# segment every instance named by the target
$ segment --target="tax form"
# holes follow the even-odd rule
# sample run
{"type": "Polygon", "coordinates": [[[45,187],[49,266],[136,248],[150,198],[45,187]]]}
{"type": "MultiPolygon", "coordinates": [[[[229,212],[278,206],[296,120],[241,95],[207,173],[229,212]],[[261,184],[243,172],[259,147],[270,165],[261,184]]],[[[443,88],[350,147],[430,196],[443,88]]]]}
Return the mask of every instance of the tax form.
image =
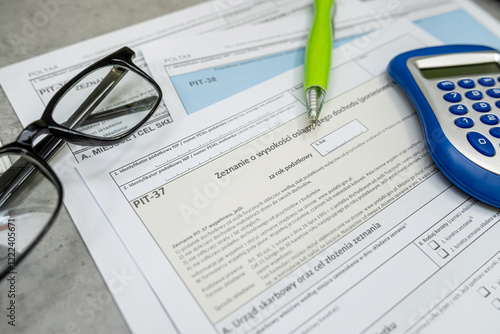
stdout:
{"type": "MultiPolygon", "coordinates": [[[[499,210],[482,205],[454,188],[438,171],[427,153],[417,116],[412,106],[384,72],[390,56],[405,50],[439,42],[415,26],[401,21],[388,29],[335,48],[331,78],[345,77],[343,94],[327,102],[318,128],[313,132],[307,121],[302,96],[302,67],[297,68],[215,101],[208,101],[201,96],[204,107],[190,109],[181,95],[166,100],[167,107],[177,113],[166,134],[170,141],[164,146],[152,130],[149,152],[97,176],[95,170],[82,165],[79,170],[110,220],[132,254],[148,254],[151,264],[143,263],[141,268],[161,301],[182,300],[183,307],[166,308],[180,332],[251,333],[318,332],[379,333],[385,330],[416,333],[451,324],[444,319],[450,316],[457,332],[462,329],[458,308],[445,307],[453,297],[462,308],[474,295],[459,292],[470,284],[470,275],[479,275],[488,267],[490,274],[475,284],[489,291],[496,289],[498,247],[492,241],[498,233],[499,210]],[[116,199],[120,197],[128,204],[116,210],[116,199]]],[[[213,53],[203,58],[190,49],[176,48],[177,55],[155,52],[183,42],[167,41],[144,46],[143,54],[155,77],[170,95],[179,90],[170,78],[171,64],[164,60],[176,58],[180,75],[193,73],[207,86],[221,79],[199,74],[215,67],[230,71],[266,54],[255,53],[251,43],[240,53],[226,32],[226,39],[203,37],[207,44],[222,40],[220,49],[214,44],[213,53]],[[239,55],[252,53],[251,57],[218,63],[224,56],[222,50],[239,55]]],[[[485,311],[477,320],[487,330],[496,329],[495,296],[473,305],[485,311]]],[[[110,153],[110,162],[120,159],[110,153]]],[[[186,40],[185,46],[193,45],[193,40],[186,40]]]]}
{"type": "MultiPolygon", "coordinates": [[[[249,304],[232,313],[232,317],[228,316],[220,320],[220,315],[227,313],[229,308],[234,309],[236,304],[247,298],[248,294],[254,294],[256,290],[249,290],[240,294],[235,293],[230,298],[240,297],[225,303],[229,298],[217,304],[219,309],[205,313],[206,305],[213,303],[213,300],[203,301],[203,309],[187,290],[188,288],[180,280],[173,268],[168,263],[165,266],[158,268],[158,263],[152,260],[157,257],[163,262],[169,262],[165,258],[163,250],[156,248],[154,244],[141,244],[144,239],[152,240],[152,237],[141,222],[132,230],[143,227],[137,235],[119,239],[115,229],[116,225],[102,225],[102,219],[98,215],[96,219],[96,211],[98,214],[101,208],[95,201],[91,194],[82,192],[82,180],[84,180],[90,184],[94,191],[99,192],[96,188],[94,182],[98,182],[103,175],[99,175],[102,171],[83,167],[86,159],[83,155],[93,156],[88,161],[103,161],[103,165],[107,164],[110,169],[117,173],[117,179],[120,183],[128,178],[125,172],[134,173],[137,170],[137,166],[141,165],[144,158],[144,152],[150,152],[153,161],[161,155],[176,151],[181,144],[167,138],[170,136],[169,131],[176,125],[182,122],[166,113],[165,108],[159,111],[157,118],[141,131],[137,133],[138,142],[137,140],[122,144],[123,151],[121,153],[113,153],[113,151],[121,150],[118,148],[106,148],[105,150],[96,153],[96,156],[92,150],[76,151],[75,148],[74,153],[58,157],[58,161],[55,161],[55,170],[63,179],[67,193],[72,194],[65,201],[75,221],[90,250],[94,256],[99,267],[107,281],[127,321],[134,332],[152,332],[162,327],[164,330],[170,319],[166,316],[166,310],[171,311],[171,301],[182,301],[183,310],[175,310],[180,307],[176,305],[172,307],[175,315],[172,318],[178,329],[183,329],[183,332],[189,332],[190,329],[195,332],[206,331],[207,332],[218,330],[218,331],[224,331],[224,329],[230,329],[237,325],[238,331],[253,330],[246,327],[250,324],[254,331],[259,331],[264,327],[270,330],[277,330],[278,327],[271,327],[270,322],[277,323],[280,320],[270,317],[269,310],[275,307],[283,311],[279,314],[295,316],[295,314],[291,312],[299,306],[295,306],[298,303],[286,304],[289,299],[281,299],[282,303],[272,303],[279,300],[269,285],[267,290],[264,290],[262,296],[256,296],[253,301],[257,301],[255,309],[258,310],[260,322],[245,322],[245,319],[251,320],[252,316],[255,313],[252,304],[249,304]],[[116,274],[132,278],[125,289],[116,287],[116,274]],[[82,162],[82,174],[85,179],[81,179],[79,174],[75,175],[73,168],[75,160],[82,162]],[[122,243],[127,238],[134,245],[132,248],[134,255],[132,258],[122,243]],[[159,138],[156,146],[159,149],[164,147],[165,151],[162,153],[160,151],[154,151],[153,137],[159,138]],[[115,254],[105,254],[106,250],[101,245],[106,244],[106,248],[111,247],[116,250],[115,254]],[[145,307],[137,308],[136,302],[139,299],[144,301],[145,307]],[[155,270],[158,270],[158,277],[149,277],[148,275],[155,270]],[[84,211],[78,205],[83,202],[89,204],[84,211]],[[119,180],[118,175],[122,173],[122,168],[127,168],[127,170],[123,169],[123,174],[119,176],[124,178],[119,180]],[[147,148],[139,143],[141,141],[148,142],[145,144],[147,148]],[[207,321],[206,314],[210,314],[210,321],[207,321]],[[99,230],[101,232],[97,236],[94,231],[99,230]],[[140,271],[135,262],[140,263],[140,271]],[[151,290],[151,285],[155,286],[155,290],[151,290]],[[192,314],[185,314],[188,309],[192,314]],[[186,326],[193,326],[194,328],[185,328],[186,326]],[[201,321],[198,323],[192,319],[201,321]],[[169,149],[169,143],[172,147],[169,149]],[[130,160],[124,163],[124,160],[130,160]],[[126,157],[125,150],[128,154],[126,157]],[[91,179],[96,178],[93,182],[91,179]],[[156,134],[165,131],[158,135],[156,134]],[[97,250],[101,249],[100,253],[97,250]],[[117,155],[119,158],[115,159],[117,155]],[[177,291],[170,291],[178,289],[177,291]],[[262,312],[260,307],[262,305],[262,312]]],[[[194,211],[205,206],[210,206],[212,198],[206,195],[217,197],[217,190],[238,180],[238,173],[245,173],[245,168],[254,168],[250,154],[255,151],[255,155],[260,152],[262,157],[268,156],[277,152],[277,148],[283,149],[298,142],[294,140],[306,138],[306,130],[301,127],[295,128],[302,134],[296,138],[292,137],[296,131],[291,132],[290,141],[287,134],[289,127],[279,128],[276,119],[281,121],[283,115],[282,124],[286,124],[294,120],[294,116],[300,117],[300,102],[295,101],[298,95],[300,97],[300,80],[296,80],[301,71],[283,75],[283,78],[289,77],[285,79],[286,82],[296,82],[295,89],[284,88],[281,95],[276,95],[277,101],[272,99],[266,101],[269,110],[278,115],[270,115],[270,117],[254,121],[256,127],[250,128],[249,124],[252,120],[246,120],[242,116],[241,120],[245,120],[249,132],[254,131],[254,136],[258,134],[257,129],[261,124],[267,124],[267,129],[273,128],[282,136],[280,138],[275,137],[278,140],[274,142],[267,138],[265,131],[258,141],[251,141],[261,145],[250,146],[251,149],[244,151],[248,153],[241,156],[236,156],[238,159],[232,161],[232,164],[224,164],[215,170],[211,170],[210,174],[207,174],[211,178],[201,183],[202,189],[197,181],[196,184],[185,183],[181,190],[193,190],[198,189],[197,196],[192,199],[191,206],[186,208],[184,214],[186,218],[196,218],[196,215],[193,215],[194,211]],[[282,110],[281,115],[274,112],[278,104],[276,102],[281,103],[279,99],[287,98],[292,102],[288,110],[282,110]],[[218,174],[222,177],[218,179],[218,174]],[[274,146],[273,143],[278,144],[274,146]]],[[[44,75],[50,75],[55,72],[71,66],[84,66],[83,64],[114,49],[108,42],[112,40],[116,45],[124,43],[132,42],[131,46],[137,46],[136,51],[139,51],[139,61],[142,61],[139,46],[151,39],[151,36],[146,37],[137,32],[131,35],[131,32],[136,30],[132,29],[113,34],[102,39],[93,40],[88,43],[59,51],[44,58],[37,59],[11,68],[16,70],[16,74],[25,73],[23,80],[26,80],[25,84],[13,86],[7,93],[24,124],[38,116],[37,111],[43,107],[41,92],[33,88],[43,87],[43,86],[33,86],[31,79],[41,77],[44,75]],[[28,92],[35,92],[35,102],[30,102],[30,99],[25,99],[28,92]],[[16,90],[23,93],[22,95],[16,95],[16,90]],[[57,56],[61,58],[56,60],[54,57],[57,56]],[[81,59],[79,58],[82,53],[84,56],[81,59]],[[35,73],[35,71],[40,71],[40,73],[35,73]]],[[[146,26],[137,27],[137,30],[150,31],[152,27],[159,32],[157,35],[159,37],[163,35],[185,34],[196,33],[203,31],[215,30],[223,27],[230,27],[238,23],[251,21],[250,19],[267,20],[263,13],[273,12],[274,16],[279,16],[283,13],[296,13],[300,8],[309,7],[300,1],[265,1],[252,3],[251,12],[253,15],[246,15],[249,9],[240,3],[246,10],[241,10],[241,7],[228,7],[226,17],[216,10],[221,8],[220,5],[226,2],[212,2],[178,14],[180,15],[169,16],[168,19],[160,20],[148,24],[146,26]],[[191,21],[193,16],[199,18],[193,25],[186,27],[184,24],[187,16],[191,21]],[[289,4],[297,7],[289,7],[285,5],[289,4]],[[239,20],[237,14],[242,14],[239,20]],[[211,7],[215,4],[220,7],[211,7]],[[292,8],[287,12],[287,8],[292,8]],[[212,13],[207,16],[207,13],[212,13]]],[[[328,138],[323,138],[314,142],[315,151],[308,152],[285,165],[271,166],[276,167],[274,170],[269,171],[269,166],[262,169],[270,172],[266,175],[267,177],[274,176],[274,179],[279,180],[286,176],[289,173],[294,172],[305,163],[309,163],[314,160],[308,160],[314,158],[308,154],[316,151],[329,159],[335,154],[336,150],[342,147],[342,141],[346,141],[344,132],[353,132],[357,134],[358,140],[363,140],[363,134],[370,134],[377,127],[370,127],[362,121],[346,123],[339,132],[332,131],[328,138]],[[338,141],[339,136],[342,140],[338,141]]],[[[126,212],[131,212],[134,202],[130,202],[128,197],[125,196],[120,187],[129,185],[127,182],[114,184],[109,188],[112,189],[111,193],[116,193],[116,197],[107,199],[105,203],[107,218],[114,217],[114,213],[109,214],[109,210],[116,211],[116,209],[125,207],[126,212]],[[113,210],[108,202],[113,201],[113,210]]],[[[151,191],[145,193],[144,190],[138,192],[142,196],[125,195],[136,201],[137,208],[135,208],[132,217],[143,217],[143,211],[150,201],[163,197],[166,194],[172,196],[167,190],[170,188],[153,187],[151,191]]],[[[349,28],[356,34],[364,34],[376,27],[386,25],[385,15],[375,16],[377,25],[367,18],[357,19],[351,15],[349,24],[346,24],[346,29],[349,28]],[[352,22],[362,22],[360,26],[352,25],[352,22]]],[[[415,325],[415,328],[421,328],[426,321],[421,318],[427,314],[432,315],[431,311],[437,304],[429,301],[418,304],[420,308],[411,314],[410,318],[415,325]]],[[[307,287],[312,287],[313,276],[307,271],[299,275],[304,277],[302,280],[306,282],[305,277],[309,273],[311,280],[307,280],[307,285],[298,285],[298,281],[283,281],[279,284],[285,284],[282,290],[280,285],[274,285],[278,290],[276,294],[281,295],[280,292],[287,287],[292,290],[295,282],[295,287],[300,287],[301,292],[308,292],[304,297],[311,293],[311,297],[318,295],[318,292],[314,293],[315,290],[307,290],[307,287]]],[[[334,314],[339,308],[332,305],[331,308],[325,307],[325,313],[321,315],[318,313],[318,318],[311,317],[311,320],[302,324],[291,323],[290,326],[297,326],[303,333],[315,328],[316,325],[327,314],[334,314]]],[[[227,221],[243,214],[247,215],[253,214],[247,211],[252,208],[244,208],[239,210],[239,206],[235,206],[228,214],[219,217],[213,222],[214,224],[220,218],[222,220],[213,227],[220,233],[221,226],[226,227],[227,221]],[[234,216],[223,218],[231,212],[234,216]]],[[[421,2],[423,4],[422,9],[434,13],[437,7],[438,13],[454,13],[458,11],[463,16],[464,11],[460,12],[457,3],[447,3],[446,5],[429,6],[432,3],[435,4],[435,2],[421,2]]],[[[209,285],[215,282],[208,283],[203,287],[207,295],[209,295],[208,299],[221,297],[218,295],[221,283],[223,285],[241,274],[241,272],[235,271],[234,276],[228,276],[225,282],[219,281],[218,284],[209,285]]],[[[189,133],[188,142],[181,142],[183,144],[195,145],[197,138],[209,139],[208,134],[216,134],[218,128],[214,126],[207,133],[200,132],[189,133]]],[[[348,110],[360,110],[350,107],[354,100],[349,100],[348,103],[340,104],[340,107],[332,108],[331,116],[346,115],[348,110]]],[[[386,84],[376,83],[372,85],[376,87],[365,95],[361,94],[358,99],[368,101],[379,101],[367,99],[366,96],[376,95],[381,96],[372,92],[380,91],[387,91],[386,84]]],[[[133,181],[134,185],[127,189],[127,194],[133,194],[133,192],[142,187],[145,182],[152,179],[143,175],[142,182],[139,179],[133,181]]],[[[354,46],[346,51],[346,54],[361,56],[365,53],[358,53],[357,50],[363,49],[363,41],[366,42],[366,39],[359,40],[354,46]]],[[[313,267],[326,268],[328,255],[330,255],[330,263],[337,263],[331,259],[335,254],[323,254],[326,257],[321,258],[318,253],[317,262],[313,267]]],[[[186,248],[190,240],[180,239],[175,242],[177,251],[188,252],[190,249],[186,248]]],[[[389,195],[369,210],[375,210],[377,206],[403,196],[398,192],[389,195]]],[[[272,91],[271,88],[275,89],[276,85],[266,82],[249,88],[254,88],[254,93],[257,89],[263,89],[266,92],[272,91]]],[[[174,174],[171,172],[180,166],[181,162],[174,166],[169,164],[159,167],[164,169],[161,176],[174,174]]],[[[265,262],[261,268],[253,268],[260,271],[259,275],[263,275],[264,279],[267,279],[264,284],[272,278],[267,271],[271,270],[269,265],[265,270],[265,262]]],[[[2,86],[7,87],[13,76],[8,71],[2,71],[2,86]]],[[[372,1],[370,5],[377,4],[381,6],[377,7],[371,7],[373,10],[383,9],[379,13],[387,13],[384,1],[372,1]]],[[[195,158],[199,158],[202,166],[210,162],[204,162],[202,158],[206,159],[209,148],[205,152],[200,149],[195,158]]],[[[457,286],[455,284],[448,284],[436,294],[440,296],[452,291],[451,288],[457,286]]],[[[375,79],[378,73],[381,73],[384,67],[380,64],[378,70],[367,76],[367,79],[377,80],[375,79]]],[[[108,184],[114,174],[106,169],[103,174],[106,179],[105,183],[108,184]]],[[[338,269],[342,273],[335,276],[340,277],[352,267],[347,262],[344,267],[338,269]]],[[[325,243],[336,243],[334,235],[331,235],[322,240],[324,245],[325,243]]],[[[276,218],[284,219],[294,207],[282,214],[275,214],[276,218]]],[[[415,177],[429,178],[428,169],[415,177]]],[[[263,261],[266,261],[268,256],[270,261],[274,259],[271,256],[272,253],[263,253],[263,261]]],[[[166,223],[174,219],[174,217],[171,218],[169,213],[162,213],[160,215],[166,217],[166,223]]],[[[294,244],[305,239],[297,239],[301,233],[297,233],[297,236],[290,240],[291,243],[293,240],[294,244]]],[[[482,14],[480,22],[485,22],[486,26],[490,19],[482,14]]],[[[266,207],[272,200],[278,200],[287,193],[284,192],[282,196],[278,196],[266,202],[266,207]]],[[[240,99],[242,103],[251,103],[252,96],[246,96],[247,101],[240,99]]],[[[270,231],[271,232],[284,237],[286,232],[284,228],[282,232],[270,231]]],[[[446,299],[440,299],[441,308],[447,305],[446,299]]],[[[473,10],[467,10],[465,14],[472,13],[474,18],[478,14],[473,10]]],[[[436,27],[432,25],[432,22],[427,21],[428,24],[427,29],[431,30],[436,27]]],[[[146,219],[149,224],[155,225],[154,218],[146,219]]],[[[334,232],[348,233],[349,231],[342,228],[334,232]]],[[[346,13],[347,5],[346,3],[339,2],[346,13]]],[[[297,190],[294,193],[291,185],[288,190],[290,193],[299,195],[297,190]]],[[[259,111],[267,105],[254,105],[259,111]]],[[[320,197],[322,193],[311,194],[311,202],[314,196],[320,197]]],[[[212,121],[210,124],[219,125],[223,123],[217,119],[219,122],[212,121]]],[[[387,321],[388,328],[395,327],[392,322],[387,321]]],[[[467,226],[471,227],[470,223],[464,227],[461,227],[465,222],[459,225],[461,231],[467,226]]],[[[262,206],[253,210],[254,212],[257,210],[264,212],[262,206]]],[[[494,297],[486,300],[491,301],[491,305],[494,305],[494,297]]],[[[131,216],[122,217],[126,223],[131,216]]],[[[293,260],[299,260],[308,254],[307,253],[293,260]]],[[[359,58],[367,62],[373,58],[359,58]]],[[[201,115],[202,111],[196,111],[193,115],[201,115]]],[[[363,215],[354,218],[354,222],[363,217],[363,215]]],[[[491,267],[491,264],[485,264],[485,270],[491,267]]],[[[479,268],[476,273],[479,277],[482,272],[479,268]]],[[[408,299],[410,302],[405,302],[410,305],[418,305],[411,302],[411,299],[408,299]]],[[[457,214],[454,214],[450,218],[452,221],[456,221],[454,218],[457,214]]],[[[251,109],[246,110],[248,115],[252,114],[251,109]]],[[[120,225],[121,220],[111,222],[120,225]]],[[[310,257],[310,262],[312,265],[315,258],[310,257]]],[[[206,272],[198,274],[202,279],[206,272]]],[[[468,298],[474,298],[473,294],[467,294],[468,298]]],[[[306,302],[307,300],[301,297],[300,302],[306,302]]],[[[310,250],[311,253],[316,248],[313,245],[310,250]]],[[[414,47],[425,44],[411,44],[414,47]]],[[[236,121],[231,119],[232,125],[236,124],[236,121]]],[[[307,186],[299,188],[307,191],[307,186]]],[[[236,197],[230,201],[240,201],[236,197]]],[[[279,273],[287,268],[281,267],[279,273]]],[[[334,212],[340,210],[341,207],[337,207],[334,212]]],[[[380,245],[374,249],[383,249],[380,245]]],[[[307,207],[307,211],[312,210],[312,207],[307,207]]],[[[468,248],[465,243],[462,249],[468,248]]],[[[379,229],[379,233],[382,233],[384,229],[379,229]]],[[[281,243],[286,245],[287,239],[281,243]]],[[[199,245],[191,245],[191,247],[199,247],[199,245]]],[[[430,275],[432,271],[424,271],[430,275]]],[[[374,63],[377,63],[377,58],[374,58],[374,63]]],[[[216,144],[223,146],[224,142],[216,144]]],[[[453,231],[444,237],[449,237],[453,231]]],[[[421,242],[426,242],[427,236],[421,242]]],[[[488,291],[493,290],[483,286],[488,291]]],[[[425,15],[422,14],[420,18],[425,18],[425,15]]],[[[186,258],[186,261],[191,261],[190,258],[186,258]]],[[[342,181],[353,182],[357,180],[342,181]]],[[[492,27],[496,27],[494,24],[489,25],[492,27]]],[[[224,249],[228,251],[232,250],[229,248],[224,249]]],[[[374,172],[382,171],[382,168],[374,172]]],[[[361,186],[362,183],[354,183],[361,186]]],[[[336,192],[344,188],[338,188],[336,192]]],[[[377,229],[377,225],[374,225],[374,229],[377,229]]],[[[287,255],[289,258],[295,255],[287,255]]],[[[213,277],[207,277],[211,281],[213,277]]],[[[238,281],[234,281],[233,287],[238,281]]],[[[362,239],[367,242],[368,238],[362,239]]],[[[479,280],[475,277],[474,282],[479,280]]],[[[289,320],[290,318],[279,318],[289,320]]],[[[203,248],[198,251],[205,251],[203,248]]],[[[233,148],[238,148],[237,146],[232,146],[233,148]]],[[[232,152],[226,148],[227,152],[232,152]]],[[[490,271],[494,275],[495,271],[490,271]]],[[[410,164],[409,160],[405,163],[410,164]]],[[[270,197],[278,192],[271,194],[270,197]]],[[[175,234],[176,239],[179,235],[175,234]]],[[[236,257],[237,253],[232,254],[236,257]]],[[[252,228],[256,226],[253,223],[252,228]]],[[[343,250],[337,251],[337,254],[343,250]]],[[[410,285],[415,282],[409,282],[410,285]]],[[[461,300],[467,300],[467,297],[461,300]]],[[[315,301],[312,297],[310,300],[315,301]]],[[[249,146],[245,146],[246,150],[249,146]]],[[[204,240],[208,240],[207,236],[204,240]]],[[[313,277],[316,279],[318,275],[313,277]]],[[[364,291],[356,289],[356,291],[364,291]]],[[[378,321],[382,321],[382,317],[378,321]]],[[[356,5],[361,5],[361,2],[356,5]]],[[[326,199],[328,196],[321,199],[326,199]]],[[[373,211],[372,216],[376,211],[373,211]]],[[[192,284],[197,284],[196,281],[192,284]]],[[[366,68],[373,68],[368,66],[366,68]]],[[[262,96],[259,94],[255,96],[262,96]]],[[[321,163],[318,168],[322,166],[321,163]]],[[[326,216],[322,217],[324,220],[326,216]]],[[[481,243],[474,243],[478,245],[481,243]]],[[[280,190],[286,189],[285,187],[280,190]]],[[[246,143],[240,143],[242,145],[246,143]]],[[[207,255],[207,253],[201,255],[207,255]]]]}

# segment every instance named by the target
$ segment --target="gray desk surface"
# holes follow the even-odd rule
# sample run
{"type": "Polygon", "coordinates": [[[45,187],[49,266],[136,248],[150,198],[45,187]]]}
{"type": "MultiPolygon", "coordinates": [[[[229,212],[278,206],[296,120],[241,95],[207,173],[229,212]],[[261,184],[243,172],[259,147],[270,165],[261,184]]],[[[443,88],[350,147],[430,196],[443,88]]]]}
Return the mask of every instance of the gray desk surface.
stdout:
{"type": "MultiPolygon", "coordinates": [[[[0,333],[48,333],[52,334],[69,333],[127,333],[129,330],[73,223],[67,212],[64,210],[55,224],[31,255],[27,257],[22,265],[23,274],[17,286],[18,294],[15,299],[18,306],[15,329],[7,325],[4,311],[0,312],[0,333]]],[[[201,0],[88,0],[84,1],[54,0],[0,0],[0,68],[71,44],[202,2],[201,0]],[[33,37],[14,49],[7,38],[9,33],[19,33],[27,20],[31,20],[47,3],[59,4],[53,15],[46,24],[38,28],[33,37]]],[[[12,142],[22,128],[2,90],[0,88],[0,140],[4,143],[12,142]]],[[[475,0],[483,7],[500,19],[500,2],[492,0],[475,0]]],[[[6,310],[5,295],[6,283],[0,282],[0,310],[6,310]]]]}

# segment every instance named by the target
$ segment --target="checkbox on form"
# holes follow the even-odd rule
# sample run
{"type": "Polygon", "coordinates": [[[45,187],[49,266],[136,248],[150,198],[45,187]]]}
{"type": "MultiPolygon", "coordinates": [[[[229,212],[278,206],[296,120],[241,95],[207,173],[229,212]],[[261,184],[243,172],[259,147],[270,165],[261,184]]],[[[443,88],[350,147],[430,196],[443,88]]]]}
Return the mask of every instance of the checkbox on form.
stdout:
{"type": "Polygon", "coordinates": [[[444,258],[448,257],[449,253],[445,250],[444,249],[440,249],[437,253],[444,259],[444,258]]]}
{"type": "Polygon", "coordinates": [[[480,287],[478,290],[479,294],[484,297],[486,297],[490,295],[490,291],[484,287],[480,287]]]}
{"type": "Polygon", "coordinates": [[[428,243],[429,247],[433,250],[437,250],[440,246],[436,241],[432,241],[428,243]]]}

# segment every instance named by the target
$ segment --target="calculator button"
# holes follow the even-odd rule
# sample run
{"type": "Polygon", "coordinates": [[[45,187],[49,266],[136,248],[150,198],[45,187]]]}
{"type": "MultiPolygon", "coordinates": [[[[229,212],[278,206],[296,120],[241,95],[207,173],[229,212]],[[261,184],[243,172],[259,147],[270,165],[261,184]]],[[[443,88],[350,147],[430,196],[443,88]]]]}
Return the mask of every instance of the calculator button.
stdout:
{"type": "Polygon", "coordinates": [[[467,134],[467,138],[470,144],[480,153],[486,156],[492,157],[495,154],[495,150],[493,144],[483,135],[477,132],[470,132],[467,134]]]}
{"type": "Polygon", "coordinates": [[[490,114],[486,114],[488,115],[484,115],[480,117],[481,122],[482,122],[487,125],[495,125],[499,123],[499,119],[496,115],[490,114]]]}
{"type": "Polygon", "coordinates": [[[493,78],[489,77],[483,77],[478,80],[479,84],[481,84],[483,86],[493,86],[495,84],[495,80],[493,78]]]}
{"type": "Polygon", "coordinates": [[[471,128],[474,124],[473,120],[472,119],[467,117],[462,117],[464,118],[459,118],[455,120],[455,125],[461,128],[471,128]]]}
{"type": "Polygon", "coordinates": [[[454,114],[457,115],[464,115],[468,112],[468,108],[464,105],[462,104],[457,104],[450,106],[449,111],[454,114]]]}
{"type": "Polygon", "coordinates": [[[496,128],[491,128],[489,132],[490,132],[491,135],[497,138],[500,138],[500,127],[494,127],[496,128]]]}
{"type": "Polygon", "coordinates": [[[498,88],[491,88],[486,91],[487,95],[493,98],[500,98],[500,89],[498,88]]]}
{"type": "Polygon", "coordinates": [[[491,105],[485,102],[477,102],[473,104],[473,109],[479,112],[489,112],[491,109],[491,105]]]}
{"type": "Polygon", "coordinates": [[[452,81],[446,80],[439,82],[437,85],[441,90],[450,91],[454,89],[455,88],[455,84],[452,81]]]}
{"type": "Polygon", "coordinates": [[[443,97],[446,101],[453,103],[458,102],[460,102],[462,98],[460,94],[456,92],[448,92],[450,93],[446,93],[443,97]]]}
{"type": "Polygon", "coordinates": [[[465,93],[465,95],[468,99],[475,100],[479,100],[483,98],[483,95],[481,91],[477,90],[470,90],[465,93]]]}
{"type": "Polygon", "coordinates": [[[476,87],[475,86],[475,82],[473,80],[469,79],[463,79],[458,81],[458,84],[460,87],[468,89],[476,87]]]}

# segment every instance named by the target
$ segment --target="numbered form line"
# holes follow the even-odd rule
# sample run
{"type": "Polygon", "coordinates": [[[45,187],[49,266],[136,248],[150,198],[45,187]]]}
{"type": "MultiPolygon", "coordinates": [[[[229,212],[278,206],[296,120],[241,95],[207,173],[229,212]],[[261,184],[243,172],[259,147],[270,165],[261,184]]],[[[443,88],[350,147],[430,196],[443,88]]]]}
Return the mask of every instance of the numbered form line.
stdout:
{"type": "Polygon", "coordinates": [[[362,123],[357,120],[353,120],[353,121],[330,133],[317,141],[312,143],[312,146],[320,155],[325,156],[338,148],[359,136],[364,133],[368,131],[368,130],[362,123]]]}

